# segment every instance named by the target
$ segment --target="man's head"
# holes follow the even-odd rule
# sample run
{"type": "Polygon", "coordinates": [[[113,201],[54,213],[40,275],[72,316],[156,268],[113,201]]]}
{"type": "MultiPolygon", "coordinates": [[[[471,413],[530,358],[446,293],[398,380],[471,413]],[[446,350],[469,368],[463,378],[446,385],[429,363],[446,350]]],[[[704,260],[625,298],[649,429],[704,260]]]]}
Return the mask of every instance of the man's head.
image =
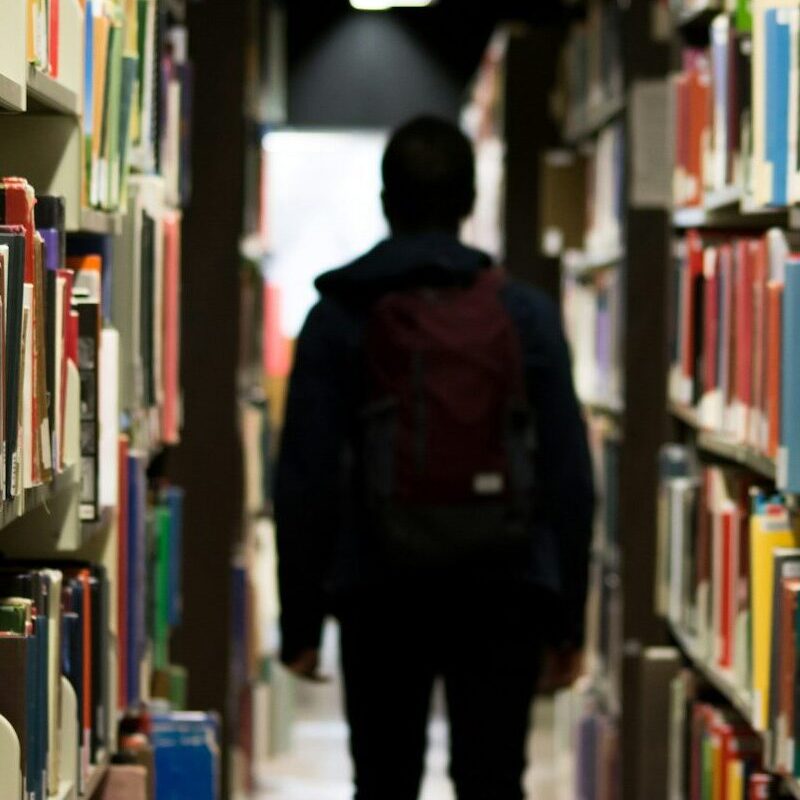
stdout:
{"type": "Polygon", "coordinates": [[[394,233],[411,233],[436,230],[456,232],[462,220],[471,213],[475,197],[475,170],[473,150],[470,142],[456,126],[444,120],[430,116],[422,116],[412,120],[395,131],[385,151],[382,168],[384,189],[382,197],[385,214],[394,233]]]}

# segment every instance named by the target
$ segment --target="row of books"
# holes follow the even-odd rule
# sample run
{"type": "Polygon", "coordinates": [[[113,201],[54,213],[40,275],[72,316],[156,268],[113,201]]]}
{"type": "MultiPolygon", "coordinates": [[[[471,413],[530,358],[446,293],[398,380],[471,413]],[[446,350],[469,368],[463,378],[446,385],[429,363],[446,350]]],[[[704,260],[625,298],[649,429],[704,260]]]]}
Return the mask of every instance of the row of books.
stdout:
{"type": "Polygon", "coordinates": [[[687,18],[694,14],[706,13],[710,11],[725,11],[734,15],[738,29],[748,31],[752,28],[752,13],[751,8],[753,0],[658,0],[669,5],[673,13],[679,20],[687,18]]]}
{"type": "Polygon", "coordinates": [[[798,259],[792,255],[784,232],[772,230],[762,236],[731,236],[710,232],[688,231],[676,261],[674,292],[676,298],[672,340],[670,400],[695,409],[701,426],[778,460],[779,487],[794,492],[800,490],[800,431],[796,429],[798,383],[795,372],[797,328],[800,323],[800,278],[798,259]]]}
{"type": "Polygon", "coordinates": [[[79,733],[78,787],[81,791],[88,778],[90,766],[108,744],[108,636],[109,586],[107,576],[102,567],[81,562],[55,563],[45,565],[16,565],[3,563],[0,567],[0,649],[2,653],[0,660],[0,713],[12,725],[18,736],[21,755],[20,765],[26,799],[41,800],[58,790],[61,769],[68,769],[59,756],[60,724],[77,726],[79,733]],[[60,720],[62,674],[69,682],[77,697],[77,720],[60,720]]]}
{"type": "Polygon", "coordinates": [[[619,548],[619,462],[621,446],[620,435],[616,425],[604,414],[590,414],[587,421],[598,502],[590,566],[590,587],[586,613],[587,671],[595,687],[604,694],[606,709],[619,709],[619,669],[622,659],[622,617],[619,548]]]}
{"type": "MultiPolygon", "coordinates": [[[[68,452],[68,420],[78,415],[78,373],[81,338],[91,334],[90,277],[85,273],[79,275],[81,263],[67,263],[65,238],[62,233],[63,208],[58,198],[41,197],[35,213],[36,196],[33,189],[22,179],[4,179],[0,187],[0,285],[0,328],[2,339],[0,362],[3,456],[0,460],[0,493],[4,499],[14,499],[25,489],[50,482],[53,476],[75,460],[75,455],[68,452]]],[[[95,330],[93,339],[97,341],[99,332],[95,330]]]]}
{"type": "Polygon", "coordinates": [[[669,778],[668,797],[696,800],[778,800],[795,796],[785,789],[783,777],[765,769],[762,741],[737,715],[711,692],[706,691],[691,672],[683,671],[673,679],[670,689],[670,707],[669,778]]]}
{"type": "Polygon", "coordinates": [[[584,702],[585,707],[578,721],[575,737],[576,759],[576,797],[592,800],[612,800],[618,796],[620,781],[620,740],[617,720],[595,707],[590,699],[584,702]]]}
{"type": "MultiPolygon", "coordinates": [[[[800,528],[782,496],[768,493],[743,472],[719,467],[706,467],[697,478],[689,467],[683,475],[669,474],[662,482],[661,518],[659,527],[658,608],[693,645],[695,656],[724,678],[743,701],[742,706],[753,717],[747,721],[756,731],[769,733],[764,757],[771,769],[794,775],[800,773],[800,759],[794,759],[799,716],[795,714],[795,687],[799,684],[796,629],[800,571],[800,528]]],[[[688,456],[671,459],[669,473],[681,473],[681,464],[690,464],[688,456]]]]}
{"type": "Polygon", "coordinates": [[[186,672],[169,661],[169,637],[181,618],[180,583],[182,492],[174,487],[163,487],[154,494],[155,505],[148,501],[144,457],[127,455],[124,441],[121,447],[121,489],[116,586],[112,587],[105,566],[78,561],[0,562],[0,715],[9,721],[19,738],[24,797],[40,800],[58,791],[64,775],[78,774],[77,789],[85,788],[92,768],[112,750],[115,740],[110,732],[117,714],[156,697],[180,707],[186,695],[186,672]],[[67,763],[68,753],[61,754],[62,727],[75,724],[80,732],[77,770],[67,763]],[[77,697],[77,720],[62,718],[62,674],[77,697]],[[116,658],[111,660],[111,629],[116,630],[116,658]],[[116,608],[116,620],[110,620],[111,609],[116,608]]]}
{"type": "Polygon", "coordinates": [[[622,331],[622,283],[619,271],[611,269],[600,273],[592,283],[565,274],[563,284],[563,313],[566,333],[572,352],[574,378],[577,394],[585,403],[617,409],[621,407],[623,394],[621,361],[622,331]]]}
{"type": "Polygon", "coordinates": [[[797,144],[798,82],[796,66],[800,44],[800,3],[777,0],[759,0],[758,4],[739,4],[733,9],[723,9],[710,25],[710,44],[708,48],[686,48],[683,53],[682,70],[675,80],[676,105],[674,199],[677,206],[703,205],[705,195],[735,187],[754,208],[791,205],[800,199],[800,157],[797,144]]]}
{"type": "Polygon", "coordinates": [[[178,443],[180,422],[179,361],[180,214],[165,207],[163,182],[156,178],[135,178],[123,234],[116,244],[110,237],[65,233],[63,199],[45,196],[37,198],[33,189],[22,179],[6,179],[0,188],[0,217],[6,225],[0,231],[0,270],[3,274],[0,313],[4,347],[1,361],[4,457],[0,462],[2,496],[11,500],[24,489],[46,483],[69,464],[69,421],[80,415],[79,447],[82,477],[81,517],[89,522],[98,518],[102,509],[116,504],[116,470],[100,468],[102,459],[114,464],[120,410],[127,416],[123,426],[133,434],[136,447],[178,443]],[[71,381],[77,389],[70,395],[71,381]]]}
{"type": "Polygon", "coordinates": [[[59,36],[60,0],[26,0],[27,27],[26,44],[26,58],[28,63],[54,78],[59,78],[59,36]]]}
{"type": "Polygon", "coordinates": [[[610,0],[592,0],[587,5],[586,20],[572,26],[564,52],[564,73],[568,132],[581,129],[593,123],[593,112],[610,102],[618,101],[624,94],[621,39],[622,33],[622,15],[618,4],[610,0]]]}
{"type": "Polygon", "coordinates": [[[190,190],[189,146],[192,82],[192,69],[188,58],[186,28],[180,25],[170,25],[165,6],[157,0],[85,0],[85,63],[83,130],[85,141],[86,176],[84,190],[84,205],[112,211],[124,206],[130,163],[147,172],[158,171],[166,181],[167,202],[175,208],[188,201],[190,190]]]}
{"type": "Polygon", "coordinates": [[[162,702],[155,701],[141,711],[125,716],[120,723],[119,752],[115,757],[102,790],[101,800],[143,800],[186,797],[195,800],[216,800],[220,796],[221,778],[221,757],[220,752],[221,722],[215,714],[177,710],[162,702]]]}

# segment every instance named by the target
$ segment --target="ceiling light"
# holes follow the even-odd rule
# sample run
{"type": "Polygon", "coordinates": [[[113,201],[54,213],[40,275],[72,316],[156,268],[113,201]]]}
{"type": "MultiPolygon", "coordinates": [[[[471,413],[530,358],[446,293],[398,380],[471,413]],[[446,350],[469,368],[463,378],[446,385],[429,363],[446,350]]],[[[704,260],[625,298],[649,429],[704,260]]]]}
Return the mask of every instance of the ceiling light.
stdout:
{"type": "Polygon", "coordinates": [[[384,11],[393,8],[420,8],[430,6],[434,4],[437,0],[350,0],[350,4],[354,9],[362,11],[384,11]]]}

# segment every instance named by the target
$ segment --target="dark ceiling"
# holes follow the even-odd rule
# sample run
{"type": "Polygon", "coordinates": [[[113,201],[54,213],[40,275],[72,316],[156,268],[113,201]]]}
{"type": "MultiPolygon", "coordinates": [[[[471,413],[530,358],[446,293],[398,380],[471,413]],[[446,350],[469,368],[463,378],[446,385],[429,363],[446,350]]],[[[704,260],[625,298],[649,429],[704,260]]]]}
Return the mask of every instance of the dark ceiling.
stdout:
{"type": "Polygon", "coordinates": [[[523,20],[535,25],[558,25],[575,13],[567,9],[561,0],[441,0],[433,6],[420,9],[396,9],[386,12],[360,12],[353,10],[347,0],[328,0],[324,2],[304,2],[296,0],[286,0],[288,26],[288,53],[290,69],[303,62],[337,25],[349,15],[372,13],[388,14],[399,20],[428,51],[434,56],[457,83],[465,86],[474,74],[486,45],[497,24],[505,20],[523,20]]]}

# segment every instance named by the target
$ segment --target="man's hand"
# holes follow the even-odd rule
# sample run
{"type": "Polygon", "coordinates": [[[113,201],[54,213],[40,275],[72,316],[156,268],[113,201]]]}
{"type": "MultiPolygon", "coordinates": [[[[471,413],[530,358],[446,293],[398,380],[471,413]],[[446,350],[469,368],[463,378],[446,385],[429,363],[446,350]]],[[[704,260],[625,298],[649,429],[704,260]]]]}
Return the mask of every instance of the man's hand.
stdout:
{"type": "Polygon", "coordinates": [[[572,686],[583,673],[584,661],[584,653],[582,649],[574,648],[549,648],[544,654],[538,687],[538,694],[549,695],[572,686]]]}
{"type": "Polygon", "coordinates": [[[317,683],[327,683],[330,679],[326,676],[319,674],[319,651],[316,649],[308,649],[301,652],[293,661],[286,664],[287,667],[294,676],[301,679],[317,683]]]}

